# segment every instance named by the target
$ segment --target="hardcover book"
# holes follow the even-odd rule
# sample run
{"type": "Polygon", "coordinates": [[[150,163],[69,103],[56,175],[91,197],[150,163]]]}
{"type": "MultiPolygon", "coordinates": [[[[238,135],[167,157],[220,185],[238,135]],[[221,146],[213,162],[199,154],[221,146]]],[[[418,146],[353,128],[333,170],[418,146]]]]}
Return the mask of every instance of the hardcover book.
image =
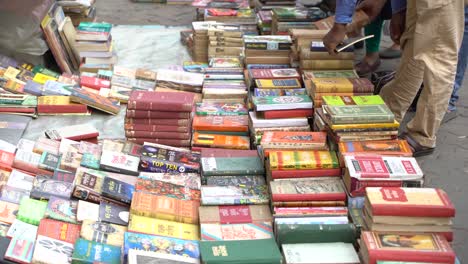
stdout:
{"type": "Polygon", "coordinates": [[[215,176],[205,177],[204,180],[206,183],[206,185],[217,186],[236,186],[241,185],[246,186],[265,185],[266,183],[265,177],[262,175],[244,175],[240,176],[215,176]]]}
{"type": "Polygon", "coordinates": [[[128,109],[143,110],[163,111],[186,112],[191,112],[193,108],[194,100],[194,95],[190,93],[172,92],[161,92],[139,91],[133,91],[130,96],[128,103],[128,109]]]}
{"type": "Polygon", "coordinates": [[[338,159],[334,151],[278,151],[276,152],[271,152],[269,155],[269,166],[271,170],[299,170],[328,169],[339,168],[339,164],[338,159]]]}
{"type": "Polygon", "coordinates": [[[132,200],[132,196],[135,190],[135,186],[122,181],[121,181],[107,177],[104,180],[102,188],[102,195],[109,198],[128,204],[130,204],[132,200]]]}
{"type": "Polygon", "coordinates": [[[264,175],[264,167],[262,162],[258,154],[253,156],[236,156],[234,151],[232,156],[224,157],[218,157],[215,155],[206,157],[204,154],[201,159],[201,164],[204,177],[205,176],[217,176],[240,175],[264,175]]]}
{"type": "Polygon", "coordinates": [[[248,131],[248,119],[247,115],[229,116],[200,116],[196,115],[193,120],[193,129],[200,131],[228,131],[239,132],[248,131]]]}
{"type": "Polygon", "coordinates": [[[82,224],[80,235],[84,239],[97,242],[120,247],[124,244],[124,234],[127,230],[127,228],[123,226],[117,225],[96,221],[88,220],[84,220],[82,224]]]}
{"type": "Polygon", "coordinates": [[[123,249],[125,255],[129,254],[129,251],[133,250],[151,252],[155,252],[177,256],[183,256],[189,258],[194,258],[198,259],[200,256],[199,246],[199,242],[195,240],[185,240],[176,238],[152,235],[129,232],[125,232],[125,243],[123,249]]]}
{"type": "Polygon", "coordinates": [[[203,206],[199,208],[200,223],[205,224],[213,223],[226,224],[254,223],[268,222],[272,222],[272,217],[270,209],[267,205],[243,205],[235,206],[231,205],[227,206],[221,206],[203,206]]]}
{"type": "Polygon", "coordinates": [[[287,263],[307,264],[314,263],[332,263],[355,264],[361,263],[354,247],[351,243],[342,243],[338,242],[336,243],[318,243],[296,244],[283,244],[282,247],[286,262],[287,263]]]}
{"type": "Polygon", "coordinates": [[[263,111],[280,110],[303,109],[309,109],[313,108],[313,103],[308,95],[297,95],[293,96],[277,96],[255,97],[253,99],[253,103],[255,106],[256,111],[263,111]]]}
{"type": "Polygon", "coordinates": [[[199,229],[198,225],[189,224],[157,219],[134,215],[132,215],[128,230],[134,232],[155,235],[165,236],[177,238],[181,239],[196,240],[200,239],[199,229]]]}
{"type": "Polygon", "coordinates": [[[129,221],[130,212],[128,207],[120,206],[121,205],[112,204],[108,202],[102,201],[99,205],[99,220],[103,222],[120,225],[125,226],[127,226],[129,221]]]}
{"type": "Polygon", "coordinates": [[[56,196],[62,198],[66,198],[64,199],[70,198],[73,190],[73,183],[56,180],[51,179],[50,177],[42,176],[36,176],[36,177],[33,183],[33,187],[31,191],[31,197],[38,199],[43,199],[48,200],[52,196],[56,196]]]}
{"type": "Polygon", "coordinates": [[[212,116],[210,115],[218,116],[243,115],[247,115],[248,112],[246,107],[244,104],[236,103],[197,103],[196,108],[196,115],[201,116],[212,116]]]}
{"type": "Polygon", "coordinates": [[[202,205],[237,205],[268,204],[269,198],[268,190],[266,185],[260,185],[256,186],[201,186],[201,199],[202,205]]]}
{"type": "Polygon", "coordinates": [[[81,200],[78,201],[77,211],[77,215],[76,217],[77,221],[81,222],[84,220],[89,220],[98,221],[99,219],[99,212],[100,206],[97,204],[92,203],[81,200]]]}
{"type": "Polygon", "coordinates": [[[371,93],[374,91],[374,87],[372,83],[368,79],[364,78],[311,78],[312,93],[348,93],[352,92],[361,93],[371,93]]]}
{"type": "Polygon", "coordinates": [[[342,184],[341,179],[334,178],[324,178],[294,179],[290,179],[270,182],[270,186],[272,194],[272,200],[275,201],[346,201],[346,193],[342,184]]]}
{"type": "Polygon", "coordinates": [[[274,239],[261,239],[257,240],[231,241],[201,241],[200,246],[201,258],[203,262],[207,264],[236,263],[263,264],[281,264],[283,258],[274,239]]]}
{"type": "Polygon", "coordinates": [[[132,175],[138,175],[138,165],[140,161],[138,157],[133,156],[122,153],[106,151],[105,150],[102,154],[100,162],[100,167],[103,169],[114,172],[127,174],[132,175]]]}
{"type": "Polygon", "coordinates": [[[200,204],[199,201],[187,200],[181,200],[174,198],[154,195],[142,192],[136,192],[133,196],[131,208],[131,214],[137,215],[173,221],[192,224],[198,224],[198,208],[200,204]]]}
{"type": "Polygon", "coordinates": [[[277,224],[275,226],[275,232],[278,244],[280,245],[287,244],[312,243],[334,243],[338,242],[349,243],[355,243],[357,238],[356,235],[356,229],[354,225],[349,223],[338,223],[340,222],[332,223],[313,223],[315,222],[307,223],[303,223],[291,222],[293,223],[277,224]]]}
{"type": "Polygon", "coordinates": [[[72,243],[68,243],[63,241],[51,238],[46,236],[38,235],[34,247],[34,252],[32,258],[32,263],[46,263],[57,264],[70,263],[70,258],[72,257],[74,246],[72,243]]]}
{"type": "Polygon", "coordinates": [[[413,153],[412,152],[410,147],[406,140],[390,140],[386,141],[370,141],[348,142],[342,142],[338,143],[339,151],[341,155],[360,155],[372,153],[380,155],[401,156],[411,157],[413,153]]]}
{"type": "Polygon", "coordinates": [[[240,240],[244,240],[267,239],[273,237],[273,228],[271,222],[258,222],[256,223],[227,224],[211,223],[202,223],[200,227],[202,241],[219,241],[240,240]]]}
{"type": "Polygon", "coordinates": [[[70,97],[72,102],[80,103],[88,106],[105,112],[111,114],[116,115],[120,110],[120,105],[119,101],[113,100],[99,95],[91,92],[84,89],[74,89],[70,97]]]}
{"type": "Polygon", "coordinates": [[[312,149],[322,150],[326,149],[327,145],[327,136],[325,132],[298,132],[292,131],[288,132],[278,131],[266,131],[263,135],[261,140],[261,144],[264,149],[270,148],[275,149],[288,148],[307,149],[311,150],[312,149]]]}
{"type": "Polygon", "coordinates": [[[91,241],[80,238],[76,241],[74,247],[74,251],[72,257],[72,263],[87,263],[91,264],[97,262],[102,263],[117,264],[121,263],[121,252],[120,247],[105,244],[91,241]]]}
{"type": "Polygon", "coordinates": [[[192,139],[192,145],[198,147],[222,148],[235,149],[250,149],[250,141],[249,137],[243,136],[223,135],[203,133],[195,132],[192,139]]]}
{"type": "Polygon", "coordinates": [[[389,123],[394,122],[395,118],[394,115],[389,108],[385,105],[356,105],[334,106],[324,105],[323,110],[325,114],[329,119],[332,124],[367,123],[389,123]]]}
{"type": "Polygon", "coordinates": [[[147,180],[140,178],[136,181],[135,189],[136,191],[145,192],[163,196],[170,197],[183,200],[200,200],[200,190],[196,190],[185,187],[187,186],[177,185],[161,181],[153,180],[147,180]]]}
{"type": "Polygon", "coordinates": [[[251,69],[250,68],[249,73],[252,79],[299,79],[302,77],[301,76],[297,70],[298,69],[290,68],[288,69],[251,69]]]}
{"type": "Polygon", "coordinates": [[[46,217],[53,219],[71,223],[77,223],[77,210],[78,202],[66,199],[59,198],[52,195],[49,200],[47,208],[45,214],[46,217]]]}
{"type": "Polygon", "coordinates": [[[322,96],[323,104],[336,106],[339,105],[380,105],[385,104],[385,103],[382,98],[378,95],[356,96],[333,96],[329,95],[331,96],[322,96]]]}

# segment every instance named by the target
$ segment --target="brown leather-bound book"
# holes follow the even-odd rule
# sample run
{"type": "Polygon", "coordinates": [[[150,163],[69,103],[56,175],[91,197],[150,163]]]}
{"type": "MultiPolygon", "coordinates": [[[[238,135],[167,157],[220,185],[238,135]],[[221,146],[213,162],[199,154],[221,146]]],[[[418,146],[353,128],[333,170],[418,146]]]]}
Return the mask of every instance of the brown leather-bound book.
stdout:
{"type": "Polygon", "coordinates": [[[130,96],[128,103],[128,109],[139,110],[167,111],[176,112],[191,112],[193,108],[194,102],[194,95],[189,93],[175,92],[167,92],[137,91],[133,91],[130,96]]]}

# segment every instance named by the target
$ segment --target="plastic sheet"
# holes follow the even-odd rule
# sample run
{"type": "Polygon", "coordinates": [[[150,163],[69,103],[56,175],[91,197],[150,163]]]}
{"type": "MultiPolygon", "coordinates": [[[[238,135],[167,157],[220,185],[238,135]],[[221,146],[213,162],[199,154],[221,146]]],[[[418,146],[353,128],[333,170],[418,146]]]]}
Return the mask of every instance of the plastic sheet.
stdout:
{"type": "MultiPolygon", "coordinates": [[[[187,28],[182,27],[146,26],[115,26],[112,31],[112,35],[114,42],[118,58],[117,65],[130,68],[145,68],[156,70],[174,65],[182,65],[183,61],[190,60],[190,57],[186,49],[180,42],[180,31],[187,28]]],[[[23,137],[29,139],[34,140],[40,136],[44,136],[45,129],[71,125],[87,123],[93,125],[100,133],[100,137],[105,138],[124,138],[124,132],[123,125],[125,114],[126,106],[123,105],[119,114],[114,116],[94,110],[91,116],[41,116],[30,123],[23,137]]]]}

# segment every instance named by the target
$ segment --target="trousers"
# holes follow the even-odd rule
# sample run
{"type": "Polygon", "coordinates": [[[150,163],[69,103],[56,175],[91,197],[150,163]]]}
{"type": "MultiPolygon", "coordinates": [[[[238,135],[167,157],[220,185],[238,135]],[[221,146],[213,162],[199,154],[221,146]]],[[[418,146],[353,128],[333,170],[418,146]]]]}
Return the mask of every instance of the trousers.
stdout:
{"type": "Polygon", "coordinates": [[[407,133],[422,146],[429,147],[435,147],[437,133],[444,115],[447,109],[453,86],[457,64],[458,54],[463,35],[464,25],[464,0],[408,0],[407,4],[405,29],[400,41],[402,49],[402,56],[394,79],[383,87],[380,94],[395,116],[397,121],[401,122],[422,84],[425,84],[418,101],[415,116],[407,125],[407,133]]]}

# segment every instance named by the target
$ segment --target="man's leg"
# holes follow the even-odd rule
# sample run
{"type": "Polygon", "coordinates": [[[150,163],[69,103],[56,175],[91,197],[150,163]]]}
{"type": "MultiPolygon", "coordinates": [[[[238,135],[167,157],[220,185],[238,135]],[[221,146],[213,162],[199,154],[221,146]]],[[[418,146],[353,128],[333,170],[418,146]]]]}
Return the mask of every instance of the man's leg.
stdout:
{"type": "Polygon", "coordinates": [[[421,61],[414,59],[414,38],[417,15],[416,12],[416,0],[410,0],[407,7],[405,32],[403,33],[401,41],[402,45],[402,57],[394,79],[382,88],[380,94],[386,103],[395,115],[396,121],[401,122],[418,91],[423,81],[424,65],[421,61]]]}
{"type": "MultiPolygon", "coordinates": [[[[417,106],[416,115],[409,123],[407,127],[408,135],[422,147],[431,148],[435,147],[437,133],[442,119],[446,111],[453,86],[457,64],[458,52],[462,38],[464,25],[463,20],[464,0],[455,0],[450,3],[432,8],[423,8],[427,6],[432,6],[431,0],[418,0],[417,12],[418,13],[414,38],[414,50],[415,58],[424,64],[424,87],[421,93],[417,106]]],[[[414,2],[417,0],[412,0],[409,2],[414,2]]]]}

